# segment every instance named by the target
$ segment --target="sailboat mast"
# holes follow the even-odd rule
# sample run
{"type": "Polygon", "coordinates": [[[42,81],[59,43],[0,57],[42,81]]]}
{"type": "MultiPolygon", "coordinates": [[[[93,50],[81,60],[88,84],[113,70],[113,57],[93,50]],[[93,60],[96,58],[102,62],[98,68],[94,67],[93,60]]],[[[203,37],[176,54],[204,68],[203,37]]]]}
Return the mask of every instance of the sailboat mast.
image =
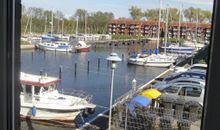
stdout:
{"type": "Polygon", "coordinates": [[[87,32],[87,23],[86,16],[86,12],[85,15],[85,42],[87,38],[87,34],[86,36],[87,32]]]}
{"type": "Polygon", "coordinates": [[[167,44],[168,30],[168,24],[169,12],[169,8],[167,8],[166,11],[166,23],[165,36],[165,50],[164,51],[166,55],[166,48],[167,44]]]}
{"type": "Polygon", "coordinates": [[[47,15],[45,18],[45,24],[44,33],[46,33],[47,29],[47,15]]]}
{"type": "Polygon", "coordinates": [[[198,21],[199,10],[197,9],[196,22],[196,31],[195,29],[196,33],[195,36],[196,34],[195,38],[196,42],[198,41],[198,25],[199,19],[198,21]]]}
{"type": "Polygon", "coordinates": [[[51,13],[52,18],[51,21],[51,36],[52,38],[53,28],[53,10],[51,13]]]}
{"type": "Polygon", "coordinates": [[[30,35],[32,35],[32,9],[30,12],[30,27],[29,30],[30,28],[29,32],[30,30],[30,35]]]}
{"type": "Polygon", "coordinates": [[[180,6],[179,13],[179,19],[178,32],[178,42],[180,47],[180,34],[181,36],[180,32],[181,26],[181,22],[182,10],[180,6]]]}
{"type": "Polygon", "coordinates": [[[77,36],[78,32],[78,17],[77,15],[76,24],[76,32],[75,32],[77,36]]]}
{"type": "Polygon", "coordinates": [[[61,37],[62,39],[64,32],[63,34],[64,22],[64,17],[62,20],[62,33],[61,37]]]}
{"type": "Polygon", "coordinates": [[[160,38],[160,26],[161,12],[162,0],[159,0],[159,12],[158,25],[158,34],[157,38],[158,36],[157,41],[157,50],[159,48],[160,38]]]}

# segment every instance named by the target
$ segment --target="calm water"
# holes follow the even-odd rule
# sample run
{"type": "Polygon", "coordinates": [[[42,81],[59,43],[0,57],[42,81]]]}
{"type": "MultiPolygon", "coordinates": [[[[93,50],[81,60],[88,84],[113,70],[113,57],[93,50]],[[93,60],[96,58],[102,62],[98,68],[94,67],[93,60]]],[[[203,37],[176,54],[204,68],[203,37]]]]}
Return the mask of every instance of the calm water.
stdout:
{"type": "Polygon", "coordinates": [[[128,53],[132,51],[136,51],[142,48],[149,48],[149,45],[141,46],[137,45],[129,46],[119,45],[121,46],[97,45],[96,47],[92,47],[90,52],[86,53],[62,53],[46,51],[46,52],[39,50],[21,50],[21,71],[28,73],[39,74],[41,69],[48,74],[48,76],[59,76],[59,67],[62,66],[62,81],[58,89],[81,90],[93,96],[92,102],[99,105],[96,110],[94,114],[89,116],[86,120],[88,120],[95,116],[99,113],[106,109],[109,105],[110,86],[111,78],[111,68],[106,59],[111,52],[116,52],[121,58],[124,54],[124,60],[118,63],[115,71],[114,84],[114,91],[113,95],[115,99],[126,92],[131,88],[131,81],[135,78],[137,81],[137,85],[143,84],[147,82],[155,77],[166,69],[159,68],[147,67],[142,66],[128,65],[126,58],[128,57],[128,53]],[[98,60],[100,57],[100,66],[98,69],[98,60]],[[75,71],[75,64],[77,64],[77,67],[75,71]],[[89,71],[88,68],[88,60],[89,62],[89,71]],[[98,107],[102,105],[104,107],[98,107]]]}

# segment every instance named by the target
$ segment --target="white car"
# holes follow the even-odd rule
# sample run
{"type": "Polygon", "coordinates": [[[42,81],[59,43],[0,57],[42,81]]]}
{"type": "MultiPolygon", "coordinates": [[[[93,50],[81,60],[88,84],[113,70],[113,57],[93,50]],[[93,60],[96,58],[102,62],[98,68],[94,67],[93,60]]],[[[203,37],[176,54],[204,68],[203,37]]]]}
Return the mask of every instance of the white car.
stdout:
{"type": "Polygon", "coordinates": [[[186,103],[192,101],[197,102],[202,106],[203,106],[203,102],[204,98],[205,89],[204,85],[191,83],[170,83],[172,84],[167,84],[167,87],[159,91],[163,92],[162,93],[161,98],[171,98],[175,100],[182,99],[184,99],[186,103]]]}

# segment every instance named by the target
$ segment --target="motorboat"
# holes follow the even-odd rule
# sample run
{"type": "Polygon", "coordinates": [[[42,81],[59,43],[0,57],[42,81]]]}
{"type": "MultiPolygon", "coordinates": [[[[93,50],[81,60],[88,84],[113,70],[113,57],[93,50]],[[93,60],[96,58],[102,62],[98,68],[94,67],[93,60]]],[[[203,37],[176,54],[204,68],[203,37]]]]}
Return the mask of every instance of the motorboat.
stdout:
{"type": "Polygon", "coordinates": [[[146,61],[144,65],[144,66],[157,67],[169,67],[173,65],[174,62],[175,64],[175,59],[171,56],[164,54],[150,54],[152,55],[148,56],[146,61]]]}
{"type": "Polygon", "coordinates": [[[127,61],[129,64],[140,65],[144,65],[147,59],[148,55],[146,54],[142,54],[138,53],[140,54],[132,54],[127,60],[127,61]]]}
{"type": "Polygon", "coordinates": [[[89,50],[91,46],[92,45],[88,45],[83,41],[78,41],[75,46],[75,51],[78,52],[89,52],[89,50]]]}
{"type": "Polygon", "coordinates": [[[43,75],[37,75],[21,72],[20,75],[20,81],[22,89],[20,96],[20,103],[21,107],[20,112],[21,117],[25,118],[29,118],[35,120],[46,120],[69,121],[73,121],[76,117],[77,115],[81,113],[81,112],[85,114],[92,113],[94,112],[96,105],[92,103],[91,102],[91,97],[93,96],[83,95],[82,93],[78,93],[74,91],[73,92],[58,91],[57,86],[58,88],[58,84],[62,81],[59,78],[46,76],[48,75],[47,74],[43,75]]]}
{"type": "Polygon", "coordinates": [[[44,50],[52,51],[67,52],[72,51],[72,44],[71,46],[68,42],[60,41],[56,41],[52,42],[52,41],[50,42],[41,42],[36,45],[37,47],[38,48],[44,50]]]}

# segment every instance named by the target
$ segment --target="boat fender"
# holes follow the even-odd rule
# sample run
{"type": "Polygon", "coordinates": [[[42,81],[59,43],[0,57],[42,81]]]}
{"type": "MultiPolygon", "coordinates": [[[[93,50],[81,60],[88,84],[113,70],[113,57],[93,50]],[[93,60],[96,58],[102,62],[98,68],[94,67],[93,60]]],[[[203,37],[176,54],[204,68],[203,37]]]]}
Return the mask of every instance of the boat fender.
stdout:
{"type": "Polygon", "coordinates": [[[83,110],[82,115],[84,117],[88,117],[89,113],[89,112],[88,108],[87,108],[83,110]]]}
{"type": "Polygon", "coordinates": [[[32,109],[32,116],[35,117],[37,112],[37,110],[35,106],[33,106],[32,109]]]}
{"type": "Polygon", "coordinates": [[[88,110],[89,114],[93,114],[95,112],[95,108],[89,108],[88,110]]]}

